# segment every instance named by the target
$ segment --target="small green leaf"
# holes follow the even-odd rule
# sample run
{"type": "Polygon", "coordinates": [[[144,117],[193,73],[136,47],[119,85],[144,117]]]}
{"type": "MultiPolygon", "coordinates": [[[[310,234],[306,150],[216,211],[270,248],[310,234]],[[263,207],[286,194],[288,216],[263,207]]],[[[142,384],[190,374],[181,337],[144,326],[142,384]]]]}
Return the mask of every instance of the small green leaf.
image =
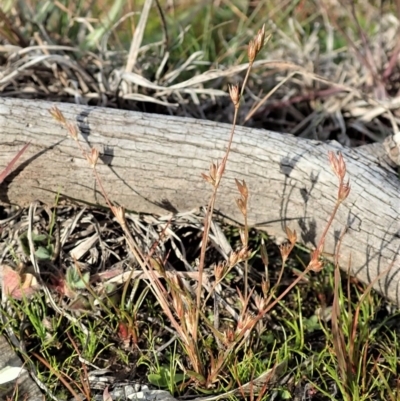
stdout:
{"type": "Polygon", "coordinates": [[[153,374],[148,374],[148,379],[151,384],[160,387],[167,387],[167,385],[160,374],[156,373],[151,373],[153,374]]]}
{"type": "Polygon", "coordinates": [[[176,373],[173,378],[174,383],[176,384],[183,381],[184,379],[185,381],[185,375],[181,373],[176,373]]]}
{"type": "MultiPolygon", "coordinates": [[[[53,245],[48,245],[48,241],[49,237],[47,234],[37,234],[34,232],[32,232],[32,239],[36,250],[35,253],[39,259],[48,260],[50,259],[53,252],[53,245]]],[[[19,238],[23,251],[28,257],[30,253],[29,241],[28,238],[28,233],[24,232],[19,238]]]]}
{"type": "Polygon", "coordinates": [[[158,371],[157,373],[153,373],[148,375],[148,379],[150,383],[159,387],[167,387],[171,384],[173,383],[175,384],[181,382],[185,379],[185,375],[180,373],[171,374],[170,368],[167,366],[161,366],[158,371]]]}
{"type": "Polygon", "coordinates": [[[36,244],[42,243],[47,241],[48,237],[46,234],[35,234],[33,231],[32,236],[33,242],[36,244]]]}
{"type": "Polygon", "coordinates": [[[69,288],[73,290],[78,289],[85,289],[87,286],[89,282],[90,278],[90,272],[86,272],[82,274],[82,279],[80,274],[75,266],[71,266],[73,267],[68,268],[66,274],[66,282],[69,288]]]}
{"type": "Polygon", "coordinates": [[[200,374],[194,371],[188,370],[186,373],[188,376],[193,378],[201,383],[205,383],[206,381],[203,375],[200,374]]]}
{"type": "Polygon", "coordinates": [[[108,294],[109,294],[115,291],[118,287],[119,286],[115,283],[106,283],[105,288],[105,293],[108,294]]]}
{"type": "Polygon", "coordinates": [[[307,319],[304,319],[303,322],[304,326],[306,330],[306,331],[310,333],[316,330],[322,329],[321,328],[320,321],[316,315],[314,315],[307,319]]]}
{"type": "Polygon", "coordinates": [[[38,259],[45,260],[50,260],[52,256],[53,252],[53,248],[51,245],[47,247],[39,246],[36,251],[35,254],[38,259]]]}
{"type": "Polygon", "coordinates": [[[82,275],[82,279],[78,278],[80,279],[73,284],[75,289],[85,289],[87,286],[89,282],[90,277],[90,273],[88,272],[87,272],[82,275]]]}

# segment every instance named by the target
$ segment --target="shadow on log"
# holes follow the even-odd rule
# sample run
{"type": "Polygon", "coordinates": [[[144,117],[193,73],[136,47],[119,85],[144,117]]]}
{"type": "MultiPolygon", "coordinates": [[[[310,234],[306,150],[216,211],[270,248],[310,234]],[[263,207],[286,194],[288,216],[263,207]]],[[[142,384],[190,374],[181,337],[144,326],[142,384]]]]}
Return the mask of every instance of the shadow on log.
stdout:
{"type": "MultiPolygon", "coordinates": [[[[386,164],[383,146],[379,144],[365,146],[357,149],[342,148],[337,142],[323,143],[257,129],[237,127],[233,147],[218,197],[217,208],[222,215],[240,222],[241,216],[234,201],[239,195],[233,178],[246,180],[250,193],[249,223],[266,231],[271,235],[282,236],[286,225],[297,231],[300,242],[309,247],[315,247],[323,231],[334,205],[337,193],[337,179],[331,170],[328,159],[328,151],[341,151],[347,164],[348,176],[352,182],[350,196],[340,208],[326,241],[325,252],[332,255],[343,228],[347,228],[340,250],[340,265],[347,270],[351,265],[351,273],[364,283],[371,283],[393,263],[392,269],[373,285],[375,289],[399,306],[400,259],[398,255],[400,246],[400,181],[395,171],[386,164]]],[[[99,149],[103,154],[98,169],[110,198],[129,209],[139,212],[166,214],[166,210],[182,211],[194,209],[207,204],[211,193],[211,187],[201,179],[201,172],[207,172],[211,161],[222,160],[231,126],[208,121],[66,104],[57,104],[67,120],[78,124],[84,142],[99,149]]],[[[53,103],[4,98],[0,100],[0,171],[27,141],[32,143],[23,157],[24,162],[7,178],[0,190],[0,202],[26,204],[36,199],[52,203],[57,192],[92,203],[104,203],[99,193],[90,167],[64,128],[48,112],[53,103]]]]}

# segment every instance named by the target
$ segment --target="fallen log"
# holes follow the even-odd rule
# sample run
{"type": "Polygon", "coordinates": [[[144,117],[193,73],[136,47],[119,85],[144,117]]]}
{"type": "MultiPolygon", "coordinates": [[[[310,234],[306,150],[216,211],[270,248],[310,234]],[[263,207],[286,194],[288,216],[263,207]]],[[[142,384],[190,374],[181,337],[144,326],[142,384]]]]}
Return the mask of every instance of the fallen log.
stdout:
{"type": "MultiPolygon", "coordinates": [[[[350,197],[341,206],[326,241],[324,252],[333,255],[340,233],[347,227],[340,249],[340,265],[364,283],[374,282],[392,263],[392,268],[374,283],[374,288],[400,306],[400,265],[398,255],[400,247],[400,181],[395,171],[386,164],[387,159],[383,145],[375,144],[353,149],[343,147],[336,142],[323,143],[258,129],[238,127],[224,178],[218,195],[217,208],[222,215],[240,223],[242,219],[235,202],[238,195],[234,179],[246,180],[250,193],[249,223],[276,236],[282,236],[286,226],[297,231],[300,242],[309,247],[316,246],[334,206],[337,193],[337,179],[331,170],[328,160],[328,151],[341,151],[347,164],[348,175],[351,181],[350,197]]],[[[222,160],[231,126],[209,121],[67,104],[57,104],[68,121],[76,123],[80,131],[83,144],[98,148],[102,153],[98,168],[106,190],[112,200],[134,211],[165,214],[167,210],[185,211],[207,205],[212,189],[201,177],[201,172],[207,172],[211,161],[222,160]]],[[[19,166],[6,180],[0,188],[0,202],[26,204],[36,199],[52,203],[57,192],[88,202],[104,204],[90,167],[63,126],[52,118],[49,111],[53,103],[39,101],[2,98],[0,102],[0,169],[4,168],[25,143],[32,142],[19,166]]]]}
{"type": "MultiPolygon", "coordinates": [[[[7,399],[17,399],[12,397],[13,394],[18,394],[21,400],[38,401],[43,399],[42,394],[39,388],[29,375],[26,366],[21,370],[21,374],[17,378],[5,383],[2,382],[0,386],[0,399],[6,400],[7,399]]],[[[17,368],[21,368],[22,364],[18,356],[9,344],[4,336],[0,336],[0,372],[2,369],[17,368]]],[[[7,375],[4,371],[3,375],[6,377],[7,375]]]]}

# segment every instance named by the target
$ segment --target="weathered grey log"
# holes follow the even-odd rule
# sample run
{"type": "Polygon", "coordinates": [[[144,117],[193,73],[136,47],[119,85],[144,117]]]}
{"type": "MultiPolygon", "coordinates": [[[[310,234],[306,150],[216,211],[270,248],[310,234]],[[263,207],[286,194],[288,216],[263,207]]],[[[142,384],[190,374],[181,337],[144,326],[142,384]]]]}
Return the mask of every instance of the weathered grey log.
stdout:
{"type": "MultiPolygon", "coordinates": [[[[0,385],[0,400],[13,399],[17,399],[12,397],[13,394],[17,394],[19,400],[38,401],[44,399],[41,392],[34,381],[30,377],[26,368],[23,373],[15,380],[0,385]]],[[[15,367],[21,367],[22,364],[18,357],[14,351],[3,336],[0,336],[0,371],[8,366],[15,367]]]]}
{"type": "MultiPolygon", "coordinates": [[[[238,194],[234,179],[245,179],[251,193],[249,217],[250,224],[265,230],[272,235],[282,235],[286,225],[298,232],[300,241],[311,248],[315,246],[333,209],[337,193],[337,179],[331,170],[327,154],[329,150],[341,150],[346,161],[352,189],[349,197],[341,207],[326,242],[325,252],[332,254],[340,232],[348,227],[341,245],[340,264],[346,271],[350,265],[352,274],[365,283],[371,283],[393,262],[393,268],[375,283],[374,287],[392,301],[400,305],[400,267],[398,255],[400,247],[400,180],[394,171],[382,166],[383,145],[355,149],[342,148],[337,142],[323,143],[262,130],[238,127],[226,172],[218,197],[217,208],[222,214],[239,222],[243,221],[235,203],[238,194]]],[[[65,104],[57,104],[69,121],[77,123],[81,131],[83,144],[97,147],[104,152],[103,162],[99,163],[98,169],[110,198],[129,209],[142,212],[165,213],[165,208],[183,211],[206,205],[211,193],[211,187],[201,179],[200,173],[207,171],[211,161],[220,160],[224,153],[230,129],[229,125],[207,121],[65,104]]],[[[72,197],[90,202],[104,203],[96,188],[96,184],[91,169],[64,128],[51,117],[49,110],[53,104],[47,102],[0,98],[0,168],[4,167],[26,142],[31,142],[20,166],[7,180],[6,186],[1,187],[0,201],[25,204],[35,199],[52,202],[57,191],[72,197]]]]}

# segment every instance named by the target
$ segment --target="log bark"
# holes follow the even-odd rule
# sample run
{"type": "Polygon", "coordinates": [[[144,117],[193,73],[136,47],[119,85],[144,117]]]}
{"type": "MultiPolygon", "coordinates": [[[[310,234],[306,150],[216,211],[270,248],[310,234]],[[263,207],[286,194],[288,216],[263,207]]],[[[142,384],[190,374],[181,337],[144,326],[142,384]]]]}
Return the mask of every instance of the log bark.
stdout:
{"type": "MultiPolygon", "coordinates": [[[[13,399],[17,399],[12,397],[13,394],[18,394],[20,400],[39,401],[43,399],[42,394],[39,388],[29,375],[27,371],[27,366],[24,366],[24,371],[17,379],[0,385],[0,400],[13,399]]],[[[6,340],[4,336],[0,336],[0,371],[7,367],[21,367],[22,364],[18,356],[6,340]]]]}
{"type": "MultiPolygon", "coordinates": [[[[328,235],[324,251],[333,255],[341,231],[347,227],[340,249],[340,264],[345,270],[350,265],[351,273],[365,283],[374,283],[374,288],[400,306],[399,278],[400,266],[398,255],[400,246],[400,181],[395,171],[385,166],[383,146],[378,144],[355,149],[345,148],[336,142],[324,143],[263,130],[237,127],[234,142],[217,201],[217,209],[223,215],[240,223],[243,219],[234,202],[238,195],[234,179],[245,180],[250,190],[249,223],[273,235],[282,236],[286,226],[297,231],[300,242],[310,247],[315,247],[333,210],[337,194],[337,179],[331,170],[328,160],[328,151],[341,151],[347,164],[348,175],[351,181],[350,196],[341,207],[328,235]],[[390,272],[383,272],[392,264],[390,272]]],[[[201,173],[207,171],[211,161],[221,160],[225,150],[231,126],[216,122],[67,104],[56,104],[68,120],[78,125],[84,146],[95,146],[104,153],[98,169],[107,192],[112,200],[134,211],[165,214],[165,209],[183,211],[206,205],[211,195],[211,186],[202,180],[201,173]]],[[[3,98],[0,102],[0,169],[5,167],[9,161],[26,142],[31,142],[21,164],[0,188],[0,202],[24,204],[36,199],[51,203],[58,191],[71,197],[94,203],[104,203],[99,193],[90,167],[64,128],[48,112],[53,103],[3,98]]]]}

